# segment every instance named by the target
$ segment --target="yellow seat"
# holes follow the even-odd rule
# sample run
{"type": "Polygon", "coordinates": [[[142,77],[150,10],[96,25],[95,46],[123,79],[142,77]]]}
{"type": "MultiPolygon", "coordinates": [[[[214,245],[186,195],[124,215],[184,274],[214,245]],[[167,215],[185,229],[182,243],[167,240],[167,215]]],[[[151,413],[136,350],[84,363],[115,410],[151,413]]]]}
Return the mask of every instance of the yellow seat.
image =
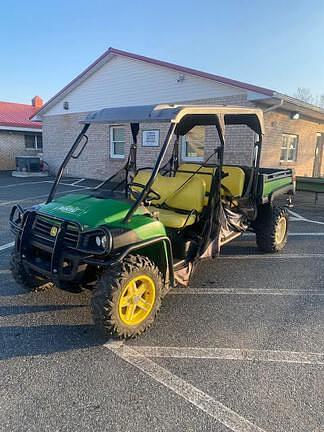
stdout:
{"type": "Polygon", "coordinates": [[[233,197],[236,198],[242,197],[244,188],[245,180],[245,173],[242,168],[233,166],[223,166],[223,170],[225,174],[228,174],[228,176],[222,179],[222,183],[230,192],[233,197]]]}
{"type": "MultiPolygon", "coordinates": [[[[198,214],[202,212],[204,205],[204,200],[206,189],[205,183],[197,176],[191,178],[185,183],[187,179],[180,177],[170,177],[158,175],[151,188],[160,195],[160,198],[152,200],[152,204],[150,207],[150,211],[155,214],[166,227],[175,228],[182,228],[194,224],[198,214]],[[158,208],[162,204],[167,205],[170,209],[158,208]]],[[[151,171],[142,170],[138,172],[134,178],[134,183],[139,183],[145,185],[151,176],[151,171]]],[[[133,185],[133,190],[141,190],[133,185]]]]}
{"type": "Polygon", "coordinates": [[[150,210],[161,222],[165,227],[180,229],[184,227],[184,226],[188,226],[192,225],[196,222],[197,214],[184,214],[173,211],[173,210],[158,208],[154,206],[150,206],[150,210]]]}
{"type": "MultiPolygon", "coordinates": [[[[242,168],[234,166],[227,165],[223,165],[223,172],[229,175],[222,179],[222,183],[229,191],[233,197],[238,198],[242,196],[243,194],[245,179],[245,174],[242,168]]],[[[209,194],[211,188],[212,176],[214,172],[215,168],[211,167],[202,167],[199,171],[194,177],[199,177],[205,182],[207,195],[209,194]]],[[[176,176],[189,177],[198,170],[201,165],[193,163],[192,164],[184,163],[179,166],[180,172],[176,172],[176,176]],[[180,171],[190,171],[185,173],[180,171]]],[[[208,195],[205,198],[205,206],[208,201],[208,195]]]]}

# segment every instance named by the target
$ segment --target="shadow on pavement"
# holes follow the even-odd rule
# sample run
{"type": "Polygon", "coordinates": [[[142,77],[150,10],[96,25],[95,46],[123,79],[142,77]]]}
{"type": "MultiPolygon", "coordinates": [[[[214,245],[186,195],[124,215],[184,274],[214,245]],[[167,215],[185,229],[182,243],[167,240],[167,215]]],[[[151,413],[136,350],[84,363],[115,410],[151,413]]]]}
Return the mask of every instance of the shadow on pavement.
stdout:
{"type": "Polygon", "coordinates": [[[14,326],[2,327],[0,330],[0,345],[2,345],[0,353],[0,360],[11,359],[24,356],[49,355],[54,353],[86,348],[102,345],[106,340],[99,336],[93,325],[42,325],[28,327],[14,326]]]}

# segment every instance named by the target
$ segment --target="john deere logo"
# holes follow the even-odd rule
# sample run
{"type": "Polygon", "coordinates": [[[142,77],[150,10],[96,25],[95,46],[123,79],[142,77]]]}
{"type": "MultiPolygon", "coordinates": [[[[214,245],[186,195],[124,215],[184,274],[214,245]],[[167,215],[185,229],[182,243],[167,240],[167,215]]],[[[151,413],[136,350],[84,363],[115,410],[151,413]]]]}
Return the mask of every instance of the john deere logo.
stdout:
{"type": "Polygon", "coordinates": [[[51,231],[50,229],[50,234],[52,237],[56,237],[58,230],[59,229],[55,226],[52,226],[51,231]]]}

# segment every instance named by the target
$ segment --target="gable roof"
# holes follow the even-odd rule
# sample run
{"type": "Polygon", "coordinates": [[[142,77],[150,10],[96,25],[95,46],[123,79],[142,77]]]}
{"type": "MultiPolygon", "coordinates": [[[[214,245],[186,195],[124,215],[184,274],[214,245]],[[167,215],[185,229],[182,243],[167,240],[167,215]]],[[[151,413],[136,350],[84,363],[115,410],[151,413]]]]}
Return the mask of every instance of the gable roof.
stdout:
{"type": "Polygon", "coordinates": [[[262,95],[270,97],[274,95],[274,91],[269,89],[250,84],[216,75],[190,68],[167,62],[158,60],[148,57],[124,51],[110,47],[106,52],[105,52],[83,71],[43,105],[38,111],[34,113],[33,117],[37,115],[41,115],[57,102],[66,96],[68,93],[91,75],[114,56],[119,56],[145,62],[149,64],[162,67],[182,73],[184,73],[214,81],[223,84],[258,93],[262,95]]]}
{"type": "Polygon", "coordinates": [[[275,105],[282,101],[281,108],[289,111],[293,110],[297,110],[304,113],[309,118],[313,118],[324,123],[324,109],[319,107],[302,101],[267,88],[262,87],[217,75],[163,61],[144,56],[111,47],[106,51],[81,73],[50,99],[38,110],[31,115],[31,119],[40,120],[42,115],[49,109],[61,100],[75,88],[89,77],[115,56],[119,56],[140,61],[157,66],[163,67],[181,73],[188,74],[205,79],[251,92],[257,98],[251,98],[256,104],[261,103],[268,105],[275,105]]]}
{"type": "Polygon", "coordinates": [[[41,129],[42,125],[40,122],[35,122],[30,120],[30,117],[34,115],[36,111],[35,107],[32,105],[16,103],[8,102],[0,102],[0,127],[5,127],[5,129],[15,128],[22,128],[41,129]]]}

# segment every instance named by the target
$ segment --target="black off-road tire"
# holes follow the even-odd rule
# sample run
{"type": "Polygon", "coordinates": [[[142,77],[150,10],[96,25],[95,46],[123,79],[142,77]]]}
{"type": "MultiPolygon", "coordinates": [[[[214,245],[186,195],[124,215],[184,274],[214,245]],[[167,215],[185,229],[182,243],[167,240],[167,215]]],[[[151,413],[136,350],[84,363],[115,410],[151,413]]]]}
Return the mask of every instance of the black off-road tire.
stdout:
{"type": "Polygon", "coordinates": [[[55,285],[52,283],[28,274],[24,268],[19,256],[14,250],[11,254],[10,265],[10,269],[13,277],[15,281],[27,291],[33,292],[40,291],[44,291],[52,288],[55,285]]]}
{"type": "Polygon", "coordinates": [[[261,251],[269,253],[273,253],[278,252],[284,248],[287,242],[288,232],[288,213],[286,209],[274,206],[266,205],[261,208],[257,219],[254,225],[256,236],[256,242],[258,247],[261,251]],[[279,242],[277,238],[277,233],[283,218],[285,219],[286,227],[285,233],[279,242]]]}
{"type": "Polygon", "coordinates": [[[119,264],[108,269],[102,273],[97,282],[92,296],[91,305],[93,321],[99,332],[106,338],[112,337],[123,338],[133,338],[145,332],[151,325],[154,321],[161,305],[163,286],[163,278],[158,268],[149,258],[139,255],[129,255],[119,264]],[[120,297],[125,286],[132,278],[144,274],[148,275],[154,281],[155,287],[155,301],[150,314],[145,320],[137,325],[131,326],[124,323],[120,318],[118,311],[118,306],[120,297]]]}

